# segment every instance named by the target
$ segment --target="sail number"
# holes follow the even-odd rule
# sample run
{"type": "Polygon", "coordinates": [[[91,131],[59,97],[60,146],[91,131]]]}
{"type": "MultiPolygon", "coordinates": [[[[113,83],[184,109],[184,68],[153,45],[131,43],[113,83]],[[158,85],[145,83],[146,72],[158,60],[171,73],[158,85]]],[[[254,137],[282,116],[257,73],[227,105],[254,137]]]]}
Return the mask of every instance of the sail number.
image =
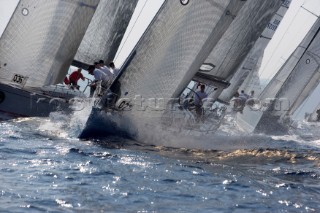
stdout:
{"type": "Polygon", "coordinates": [[[283,2],[282,1],[282,6],[287,7],[288,8],[291,2],[291,0],[282,0],[283,2]]]}
{"type": "Polygon", "coordinates": [[[280,20],[275,19],[272,24],[271,22],[267,25],[267,29],[268,28],[274,31],[276,30],[280,23],[280,20]]]}
{"type": "Polygon", "coordinates": [[[16,73],[13,77],[12,82],[19,84],[24,84],[27,78],[21,75],[17,74],[16,73]]]}

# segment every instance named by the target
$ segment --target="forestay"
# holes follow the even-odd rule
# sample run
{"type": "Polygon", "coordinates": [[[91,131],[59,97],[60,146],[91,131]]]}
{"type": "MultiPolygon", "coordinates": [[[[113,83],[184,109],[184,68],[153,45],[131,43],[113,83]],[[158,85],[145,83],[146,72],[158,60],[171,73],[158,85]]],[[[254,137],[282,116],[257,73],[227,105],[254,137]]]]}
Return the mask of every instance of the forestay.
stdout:
{"type": "Polygon", "coordinates": [[[116,54],[131,18],[137,4],[138,0],[100,0],[96,13],[94,15],[86,33],[81,43],[75,58],[76,63],[79,62],[83,64],[93,64],[93,62],[98,61],[102,58],[106,62],[112,61],[116,54]]]}
{"type": "Polygon", "coordinates": [[[46,85],[55,84],[61,82],[66,74],[98,4],[100,0],[20,0],[0,40],[0,81],[3,83],[11,83],[22,86],[40,87],[46,85]]]}

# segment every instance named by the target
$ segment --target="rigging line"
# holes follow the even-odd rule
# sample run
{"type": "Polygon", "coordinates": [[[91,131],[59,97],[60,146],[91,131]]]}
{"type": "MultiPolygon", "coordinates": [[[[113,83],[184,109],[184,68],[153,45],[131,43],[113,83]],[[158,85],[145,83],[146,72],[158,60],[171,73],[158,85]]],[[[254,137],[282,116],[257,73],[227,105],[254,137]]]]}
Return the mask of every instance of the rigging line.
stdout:
{"type": "Polygon", "coordinates": [[[132,27],[123,43],[119,51],[118,51],[116,56],[114,60],[116,60],[120,54],[124,47],[128,39],[134,28],[142,13],[142,12],[144,9],[146,5],[149,0],[146,0],[143,6],[138,15],[138,16],[135,21],[132,27]]]}
{"type": "MultiPolygon", "coordinates": [[[[294,16],[292,20],[286,29],[281,38],[277,44],[276,46],[279,46],[282,41],[283,41],[284,37],[288,32],[289,28],[292,26],[294,21],[297,17],[297,16],[301,9],[301,6],[294,16]]],[[[270,62],[272,58],[272,57],[275,53],[277,50],[277,48],[275,48],[272,53],[267,62],[264,68],[260,73],[259,71],[259,77],[260,77],[265,73],[267,66],[270,62]]],[[[270,76],[269,77],[270,79],[270,76]]]]}
{"type": "Polygon", "coordinates": [[[317,17],[318,19],[319,17],[319,15],[318,15],[306,8],[302,5],[301,8],[302,8],[311,14],[317,17]]]}

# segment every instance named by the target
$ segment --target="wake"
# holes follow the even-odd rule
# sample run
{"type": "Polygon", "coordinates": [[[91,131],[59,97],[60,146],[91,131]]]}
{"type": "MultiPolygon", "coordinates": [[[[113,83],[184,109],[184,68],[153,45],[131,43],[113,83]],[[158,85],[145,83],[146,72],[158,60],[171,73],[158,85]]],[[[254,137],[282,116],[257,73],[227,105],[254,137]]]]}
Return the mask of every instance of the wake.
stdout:
{"type": "Polygon", "coordinates": [[[246,150],[273,149],[277,150],[282,149],[294,149],[304,147],[311,147],[320,148],[320,135],[318,129],[319,125],[300,122],[296,128],[291,131],[289,135],[278,136],[259,134],[247,134],[242,132],[237,126],[232,115],[226,115],[220,127],[214,132],[205,134],[194,131],[171,131],[170,128],[165,128],[158,122],[150,120],[146,122],[142,120],[133,119],[128,116],[118,114],[104,113],[100,113],[91,123],[92,127],[88,128],[87,118],[91,116],[93,103],[88,103],[80,110],[68,115],[59,112],[51,113],[49,119],[42,119],[37,130],[44,134],[67,139],[76,138],[85,130],[87,135],[86,139],[96,139],[101,140],[112,137],[120,137],[132,139],[142,144],[155,146],[199,150],[219,150],[223,151],[246,150]]]}

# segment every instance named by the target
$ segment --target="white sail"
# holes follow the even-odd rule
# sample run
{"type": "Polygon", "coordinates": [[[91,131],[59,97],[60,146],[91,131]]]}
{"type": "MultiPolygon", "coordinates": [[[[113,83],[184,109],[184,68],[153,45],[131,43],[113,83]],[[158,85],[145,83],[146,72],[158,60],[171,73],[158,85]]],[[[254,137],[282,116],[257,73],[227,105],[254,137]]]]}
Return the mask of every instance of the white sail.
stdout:
{"type": "Polygon", "coordinates": [[[213,64],[214,68],[209,72],[201,72],[202,76],[212,77],[229,81],[243,61],[263,31],[274,14],[279,8],[281,5],[281,1],[277,0],[270,0],[266,1],[262,0],[247,0],[243,8],[235,18],[235,21],[231,25],[217,45],[213,50],[205,61],[205,64],[213,64]]]}
{"type": "Polygon", "coordinates": [[[233,21],[234,17],[243,5],[243,1],[218,0],[202,1],[188,1],[166,0],[152,22],[150,26],[142,37],[131,55],[132,57],[123,70],[122,68],[122,76],[118,79],[121,85],[119,106],[129,102],[132,104],[136,96],[140,95],[145,99],[161,99],[164,104],[168,103],[169,99],[178,97],[187,86],[202,63],[218,42],[225,31],[233,21]]]}
{"type": "Polygon", "coordinates": [[[320,28],[318,28],[315,36],[312,40],[310,44],[304,54],[301,58],[296,66],[290,74],[281,88],[276,97],[278,99],[284,99],[289,105],[289,107],[282,109],[283,107],[278,111],[276,111],[272,114],[279,116],[285,115],[292,115],[295,111],[301,104],[309,95],[315,88],[318,84],[320,79],[320,28]]]}
{"type": "Polygon", "coordinates": [[[314,73],[314,74],[307,85],[305,87],[301,92],[299,96],[297,97],[295,101],[292,102],[290,107],[286,115],[291,116],[295,113],[308,97],[310,97],[311,94],[316,88],[319,85],[320,81],[320,74],[318,69],[318,72],[314,73]]]}
{"type": "Polygon", "coordinates": [[[39,87],[62,82],[74,57],[88,26],[98,4],[100,0],[75,0],[71,1],[63,0],[20,0],[0,40],[0,81],[3,83],[12,83],[21,86],[39,87]]]}
{"type": "Polygon", "coordinates": [[[263,53],[260,58],[256,61],[255,60],[254,68],[249,73],[247,77],[243,82],[238,90],[238,91],[242,91],[243,90],[248,94],[252,91],[254,91],[256,96],[260,94],[261,92],[261,86],[259,74],[259,69],[261,66],[262,61],[263,57],[263,53]]]}
{"type": "Polygon", "coordinates": [[[219,95],[219,100],[226,101],[224,102],[229,102],[237,91],[244,90],[248,93],[252,90],[254,90],[256,95],[259,95],[259,85],[260,81],[257,78],[263,56],[264,50],[267,46],[269,42],[272,38],[276,30],[281,22],[289,7],[291,3],[291,0],[284,0],[281,6],[278,10],[274,15],[264,30],[254,45],[250,52],[234,75],[230,81],[230,86],[222,92],[220,96],[219,95]]]}
{"type": "Polygon", "coordinates": [[[113,60],[129,23],[138,1],[139,0],[100,0],[96,13],[94,15],[86,33],[82,41],[75,58],[76,63],[90,64],[101,59],[105,60],[107,63],[113,60]]]}
{"type": "Polygon", "coordinates": [[[304,91],[308,89],[308,83],[319,79],[319,63],[318,65],[319,57],[316,55],[319,54],[320,37],[319,33],[320,19],[318,19],[300,44],[285,63],[280,69],[260,95],[259,99],[263,102],[267,103],[271,100],[276,99],[277,101],[267,107],[267,111],[253,111],[248,108],[250,107],[245,107],[243,114],[238,114],[238,120],[245,129],[253,131],[259,123],[261,123],[260,127],[263,128],[263,123],[268,123],[264,120],[277,120],[281,116],[287,113],[291,106],[295,106],[295,102],[304,91]],[[261,120],[262,115],[265,119],[261,120]]]}
{"type": "Polygon", "coordinates": [[[260,95],[260,99],[271,98],[275,98],[278,93],[290,74],[297,65],[298,63],[306,52],[308,47],[309,47],[311,42],[313,41],[320,26],[320,20],[318,19],[307,34],[303,40],[296,49],[290,56],[283,66],[280,69],[260,95]]]}

